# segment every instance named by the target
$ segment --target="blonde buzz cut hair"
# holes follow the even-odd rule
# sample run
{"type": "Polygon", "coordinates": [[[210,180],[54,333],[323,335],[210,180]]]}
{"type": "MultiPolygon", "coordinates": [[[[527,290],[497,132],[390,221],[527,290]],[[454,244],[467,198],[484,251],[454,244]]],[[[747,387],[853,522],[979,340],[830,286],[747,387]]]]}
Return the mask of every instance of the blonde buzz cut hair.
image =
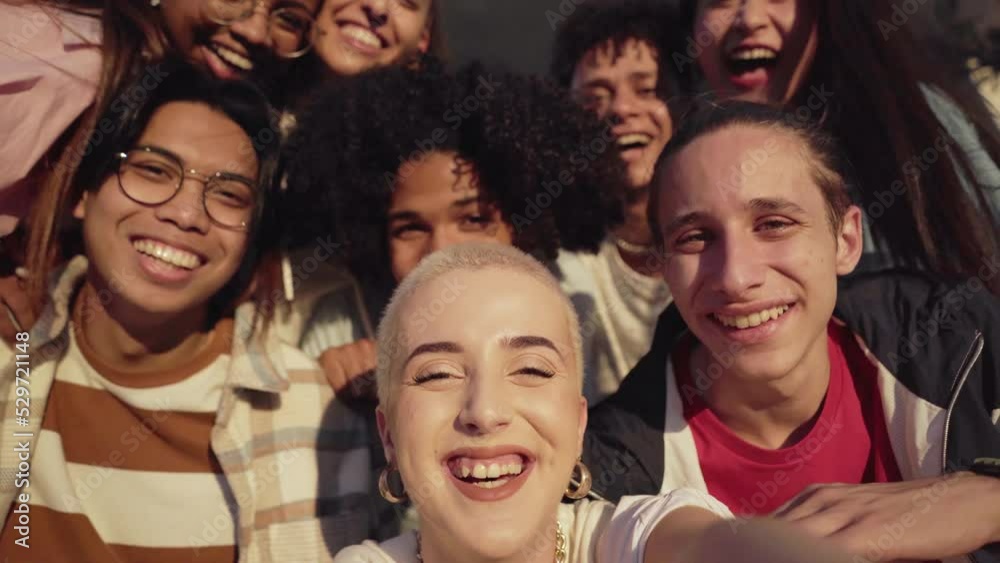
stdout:
{"type": "MultiPolygon", "coordinates": [[[[581,392],[583,387],[583,364],[582,343],[577,314],[572,304],[551,272],[542,264],[527,254],[511,246],[494,243],[473,243],[451,246],[426,257],[402,282],[395,291],[378,326],[376,340],[377,360],[376,377],[379,402],[387,416],[394,404],[394,392],[401,356],[407,348],[404,320],[401,318],[403,307],[420,288],[446,275],[463,271],[472,272],[490,269],[530,277],[553,291],[559,298],[566,317],[571,335],[571,341],[581,392]]],[[[412,318],[409,327],[415,324],[412,318]]]]}

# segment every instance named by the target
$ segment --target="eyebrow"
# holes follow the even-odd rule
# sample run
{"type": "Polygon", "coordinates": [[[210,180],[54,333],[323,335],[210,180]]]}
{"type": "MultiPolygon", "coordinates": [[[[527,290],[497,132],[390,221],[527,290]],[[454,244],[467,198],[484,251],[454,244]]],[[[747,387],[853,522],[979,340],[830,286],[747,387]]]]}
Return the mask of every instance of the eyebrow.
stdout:
{"type": "Polygon", "coordinates": [[[408,363],[415,357],[423,354],[438,353],[450,353],[457,354],[465,351],[458,343],[447,341],[422,344],[416,347],[408,356],[404,364],[408,363]]]}
{"type": "Polygon", "coordinates": [[[754,198],[748,203],[747,207],[754,211],[779,212],[790,212],[794,213],[805,214],[806,212],[802,207],[795,203],[784,198],[754,198]]]}
{"type": "Polygon", "coordinates": [[[522,349],[534,347],[542,347],[550,349],[558,354],[562,358],[564,357],[552,341],[544,337],[527,335],[523,336],[506,337],[501,340],[501,345],[508,348],[515,349],[522,349]]]}
{"type": "MultiPolygon", "coordinates": [[[[747,203],[745,207],[750,210],[758,212],[787,212],[801,214],[806,214],[805,210],[797,204],[784,198],[754,198],[747,203]]],[[[709,215],[700,211],[694,211],[682,215],[668,222],[662,229],[665,238],[673,234],[684,227],[705,220],[709,215]]]]}
{"type": "MultiPolygon", "coordinates": [[[[400,220],[418,220],[422,217],[421,214],[415,211],[405,209],[398,211],[388,213],[387,221],[390,222],[400,220]]],[[[458,209],[463,208],[472,204],[479,204],[479,196],[471,196],[453,202],[449,204],[449,208],[454,209],[458,209]]]]}
{"type": "Polygon", "coordinates": [[[450,205],[451,208],[460,208],[465,207],[471,204],[477,204],[481,202],[478,196],[471,196],[452,202],[450,205]]]}

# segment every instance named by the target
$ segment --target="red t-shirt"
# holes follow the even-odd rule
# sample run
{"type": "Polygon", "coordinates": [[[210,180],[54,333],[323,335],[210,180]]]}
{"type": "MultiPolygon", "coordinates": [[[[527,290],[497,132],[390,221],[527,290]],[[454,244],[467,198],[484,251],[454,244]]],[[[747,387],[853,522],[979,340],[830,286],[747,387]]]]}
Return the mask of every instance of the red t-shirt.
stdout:
{"type": "MultiPolygon", "coordinates": [[[[866,357],[848,330],[831,323],[828,327],[828,346],[831,370],[828,390],[818,419],[808,434],[792,446],[775,450],[764,449],[742,440],[722,423],[698,394],[685,403],[685,417],[692,431],[701,467],[709,492],[739,516],[767,515],[796,496],[808,485],[819,483],[851,483],[895,482],[901,480],[887,432],[881,399],[876,382],[877,369],[866,357]]],[[[694,340],[688,337],[677,346],[673,359],[679,387],[691,380],[689,362],[694,340]]]]}

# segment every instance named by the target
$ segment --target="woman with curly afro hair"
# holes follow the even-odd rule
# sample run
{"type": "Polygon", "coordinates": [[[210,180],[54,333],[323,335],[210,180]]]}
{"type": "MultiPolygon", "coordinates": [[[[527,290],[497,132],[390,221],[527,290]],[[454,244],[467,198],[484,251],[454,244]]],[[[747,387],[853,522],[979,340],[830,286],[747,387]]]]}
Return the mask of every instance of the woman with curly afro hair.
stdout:
{"type": "Polygon", "coordinates": [[[392,67],[329,85],[314,96],[287,148],[288,195],[283,215],[293,248],[321,240],[342,250],[349,268],[365,288],[363,300],[349,290],[333,291],[319,300],[305,329],[301,347],[321,362],[335,389],[347,397],[372,396],[363,374],[374,368],[376,355],[365,310],[380,311],[387,293],[428,254],[454,244],[483,240],[511,244],[555,266],[579,253],[596,252],[609,229],[622,222],[625,172],[608,127],[572,102],[565,91],[539,78],[491,71],[477,63],[452,73],[433,60],[419,71],[392,67]]]}

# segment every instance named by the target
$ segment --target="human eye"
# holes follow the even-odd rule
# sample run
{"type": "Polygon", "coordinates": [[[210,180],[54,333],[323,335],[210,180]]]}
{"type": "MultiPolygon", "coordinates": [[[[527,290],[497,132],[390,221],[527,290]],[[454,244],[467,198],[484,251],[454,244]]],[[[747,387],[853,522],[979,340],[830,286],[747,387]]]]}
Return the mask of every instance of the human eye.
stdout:
{"type": "Polygon", "coordinates": [[[692,229],[681,234],[674,240],[673,247],[677,252],[686,253],[696,253],[702,251],[709,241],[710,237],[709,233],[702,229],[692,229]]]}
{"type": "Polygon", "coordinates": [[[429,227],[425,224],[414,221],[396,223],[390,230],[391,237],[395,239],[410,240],[417,238],[422,234],[430,231],[429,227]]]}
{"type": "Polygon", "coordinates": [[[455,380],[461,379],[463,375],[459,369],[455,365],[436,363],[420,368],[412,378],[413,384],[418,386],[427,385],[443,384],[455,380]]]}
{"type": "Polygon", "coordinates": [[[766,217],[759,220],[755,226],[755,231],[766,235],[773,236],[781,235],[790,231],[796,224],[794,221],[783,217],[766,217]]]}

